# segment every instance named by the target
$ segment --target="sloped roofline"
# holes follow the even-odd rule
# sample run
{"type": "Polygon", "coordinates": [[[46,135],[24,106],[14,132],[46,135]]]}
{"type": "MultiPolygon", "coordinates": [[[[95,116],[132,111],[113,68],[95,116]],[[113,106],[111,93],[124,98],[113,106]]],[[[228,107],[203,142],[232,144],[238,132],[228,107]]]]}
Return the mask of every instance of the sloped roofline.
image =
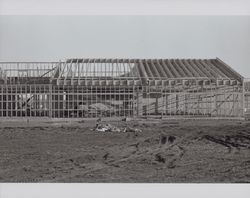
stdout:
{"type": "Polygon", "coordinates": [[[230,71],[235,75],[239,77],[237,78],[241,78],[243,81],[244,77],[235,70],[230,66],[220,59],[221,58],[216,57],[216,60],[220,62],[222,64],[230,71]]]}

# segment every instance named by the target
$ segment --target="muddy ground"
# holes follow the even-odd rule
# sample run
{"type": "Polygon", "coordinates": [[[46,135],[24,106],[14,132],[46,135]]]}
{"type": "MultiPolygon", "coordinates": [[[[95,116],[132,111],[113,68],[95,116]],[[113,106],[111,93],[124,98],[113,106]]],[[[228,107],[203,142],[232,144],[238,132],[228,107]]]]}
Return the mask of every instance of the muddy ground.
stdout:
{"type": "Polygon", "coordinates": [[[250,182],[250,122],[245,121],[201,120],[197,121],[191,120],[182,121],[166,120],[144,120],[124,122],[111,121],[107,122],[118,127],[134,127],[142,130],[142,132],[96,132],[92,130],[96,124],[96,120],[88,121],[35,123],[30,122],[0,122],[0,182],[161,182],[196,182],[220,182],[227,183],[250,182]]]}

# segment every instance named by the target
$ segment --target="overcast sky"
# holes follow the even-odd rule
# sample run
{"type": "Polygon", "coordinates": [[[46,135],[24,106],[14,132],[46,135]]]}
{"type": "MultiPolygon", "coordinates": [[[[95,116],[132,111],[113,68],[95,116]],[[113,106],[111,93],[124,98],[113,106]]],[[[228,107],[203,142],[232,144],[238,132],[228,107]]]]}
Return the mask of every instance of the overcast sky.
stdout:
{"type": "Polygon", "coordinates": [[[135,15],[152,15],[150,14],[159,15],[229,15],[250,15],[250,0],[0,0],[0,14],[17,14],[41,15],[45,14],[54,15],[97,15],[95,14],[101,15],[105,14],[126,15],[130,14],[135,15]]]}
{"type": "Polygon", "coordinates": [[[0,16],[0,61],[55,61],[62,60],[73,57],[88,58],[181,58],[212,58],[219,57],[235,69],[245,77],[250,77],[250,17],[244,16],[0,16]]]}

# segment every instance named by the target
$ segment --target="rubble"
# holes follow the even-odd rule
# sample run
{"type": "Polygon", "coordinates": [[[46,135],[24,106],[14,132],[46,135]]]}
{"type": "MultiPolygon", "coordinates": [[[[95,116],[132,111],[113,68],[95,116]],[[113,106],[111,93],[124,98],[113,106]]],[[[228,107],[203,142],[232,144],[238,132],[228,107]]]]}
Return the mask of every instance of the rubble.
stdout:
{"type": "Polygon", "coordinates": [[[97,124],[96,129],[95,127],[95,131],[102,132],[122,132],[120,128],[113,126],[110,124],[97,124]]]}
{"type": "Polygon", "coordinates": [[[137,133],[138,132],[142,132],[142,130],[140,129],[129,127],[125,128],[124,127],[124,132],[133,132],[137,133]]]}
{"type": "Polygon", "coordinates": [[[127,122],[131,121],[131,118],[127,117],[126,117],[122,119],[122,121],[127,122]]]}
{"type": "Polygon", "coordinates": [[[143,131],[141,130],[136,128],[128,127],[122,127],[120,128],[107,123],[108,124],[105,124],[97,123],[95,128],[94,130],[98,132],[115,132],[119,133],[122,132],[130,132],[139,133],[143,131]]]}

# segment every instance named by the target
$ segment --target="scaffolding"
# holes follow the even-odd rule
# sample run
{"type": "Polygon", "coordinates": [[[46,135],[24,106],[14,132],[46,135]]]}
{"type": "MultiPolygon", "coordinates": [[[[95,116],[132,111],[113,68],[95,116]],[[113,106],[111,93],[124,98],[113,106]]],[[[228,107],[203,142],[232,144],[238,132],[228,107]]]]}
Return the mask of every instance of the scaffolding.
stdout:
{"type": "Polygon", "coordinates": [[[200,117],[221,117],[225,118],[242,117],[250,110],[250,80],[244,82],[244,78],[220,59],[214,59],[69,59],[63,62],[0,62],[0,117],[40,117],[63,118],[82,118],[105,117],[151,117],[170,118],[174,117],[179,118],[191,117],[195,118],[200,117]]]}

